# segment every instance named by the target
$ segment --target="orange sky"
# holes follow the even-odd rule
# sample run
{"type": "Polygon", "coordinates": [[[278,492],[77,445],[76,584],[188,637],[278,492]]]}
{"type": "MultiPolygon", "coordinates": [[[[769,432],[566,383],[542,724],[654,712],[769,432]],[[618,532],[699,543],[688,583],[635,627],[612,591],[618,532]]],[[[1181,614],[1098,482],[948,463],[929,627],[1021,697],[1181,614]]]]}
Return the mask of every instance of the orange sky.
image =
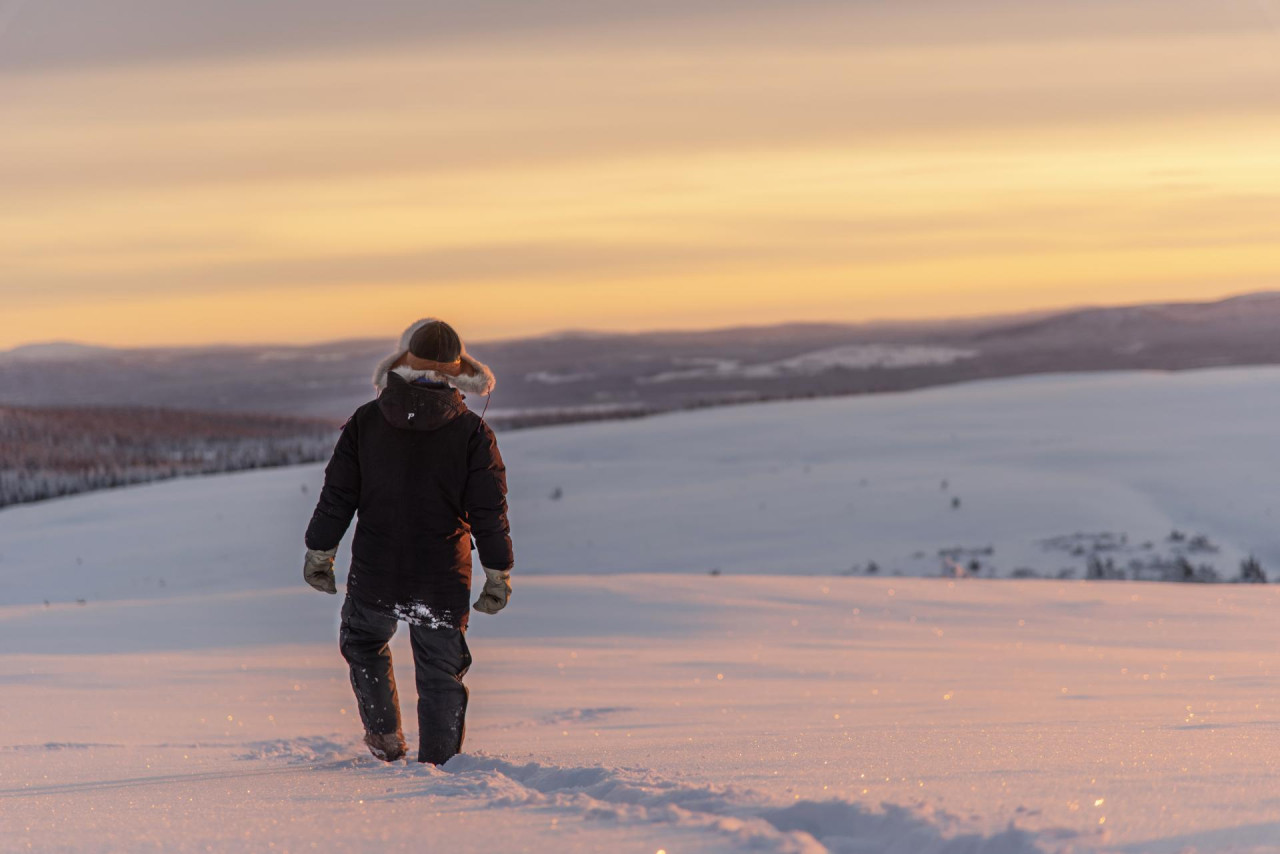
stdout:
{"type": "Polygon", "coordinates": [[[108,0],[75,0],[59,19],[41,5],[0,2],[0,54],[15,46],[0,72],[0,348],[54,338],[118,345],[309,341],[395,334],[407,320],[429,313],[450,318],[472,339],[579,328],[622,329],[992,313],[1050,306],[1203,298],[1280,287],[1280,42],[1268,0],[925,0],[913,2],[658,3],[643,17],[604,0],[589,18],[562,0],[525,6],[518,21],[445,17],[445,3],[387,4],[365,21],[343,20],[356,5],[315,0],[307,27],[291,26],[291,0],[219,5],[228,21],[145,14],[157,0],[137,0],[118,16],[104,15],[108,0]]]}

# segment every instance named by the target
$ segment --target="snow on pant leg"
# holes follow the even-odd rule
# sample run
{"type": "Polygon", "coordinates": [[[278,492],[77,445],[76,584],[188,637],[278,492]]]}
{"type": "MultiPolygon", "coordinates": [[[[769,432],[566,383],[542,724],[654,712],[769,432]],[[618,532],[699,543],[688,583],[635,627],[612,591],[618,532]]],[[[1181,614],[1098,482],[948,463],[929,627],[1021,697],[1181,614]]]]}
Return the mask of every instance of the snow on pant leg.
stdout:
{"type": "Polygon", "coordinates": [[[463,630],[452,628],[432,628],[410,625],[410,634],[415,663],[420,746],[418,761],[441,764],[461,751],[465,733],[465,716],[468,699],[468,691],[462,680],[472,661],[463,630]]]}
{"type": "Polygon", "coordinates": [[[398,695],[393,673],[389,642],[398,625],[394,618],[377,613],[359,603],[348,595],[341,610],[340,647],[343,656],[349,664],[351,682],[366,732],[378,734],[399,733],[401,729],[398,695]]]}

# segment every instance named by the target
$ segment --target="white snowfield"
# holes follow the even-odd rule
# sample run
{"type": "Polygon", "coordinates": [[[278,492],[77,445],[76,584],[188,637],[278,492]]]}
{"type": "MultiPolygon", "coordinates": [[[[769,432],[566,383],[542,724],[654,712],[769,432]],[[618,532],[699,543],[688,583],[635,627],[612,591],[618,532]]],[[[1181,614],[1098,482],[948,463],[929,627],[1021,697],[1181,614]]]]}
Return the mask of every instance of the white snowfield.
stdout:
{"type": "MultiPolygon", "coordinates": [[[[1280,369],[1058,378],[972,385],[905,395],[758,406],[505,434],[518,563],[510,609],[495,617],[473,615],[468,752],[439,769],[374,761],[359,744],[360,726],[335,638],[339,600],[304,587],[299,540],[322,478],[319,466],[162,483],[0,512],[0,851],[824,852],[958,854],[1280,852],[1280,586],[892,577],[893,571],[938,573],[938,549],[967,548],[996,570],[1081,568],[1080,556],[1043,541],[1083,532],[1118,556],[1181,548],[1167,533],[1204,534],[1219,550],[1193,553],[1229,576],[1238,557],[1253,552],[1274,573],[1280,562],[1271,516],[1280,488],[1269,467],[1280,430],[1280,369]],[[879,576],[842,574],[872,559],[879,576]]],[[[393,642],[409,739],[414,741],[412,671],[405,637],[393,642]]]]}

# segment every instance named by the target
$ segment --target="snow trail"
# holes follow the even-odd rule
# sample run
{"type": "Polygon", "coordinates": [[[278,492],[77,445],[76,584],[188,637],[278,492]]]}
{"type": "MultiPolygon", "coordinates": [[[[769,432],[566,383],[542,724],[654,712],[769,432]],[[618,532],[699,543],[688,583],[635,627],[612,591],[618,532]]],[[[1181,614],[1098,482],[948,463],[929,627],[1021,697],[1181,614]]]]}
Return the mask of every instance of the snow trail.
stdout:
{"type": "Polygon", "coordinates": [[[519,763],[485,753],[461,754],[439,768],[405,760],[386,766],[367,757],[342,762],[339,757],[363,750],[354,740],[348,744],[324,738],[298,738],[259,743],[241,758],[279,762],[316,769],[349,768],[368,774],[388,774],[417,784],[388,793],[387,798],[461,798],[495,809],[519,808],[552,811],[580,821],[647,827],[665,825],[720,837],[733,849],[786,854],[1036,854],[1060,850],[1057,843],[1077,837],[1073,831],[1061,830],[1033,833],[1012,827],[990,836],[966,832],[960,818],[923,804],[912,808],[887,803],[877,810],[839,799],[822,801],[798,799],[791,804],[749,788],[688,783],[667,779],[647,769],[598,766],[565,766],[535,762],[519,763]]]}

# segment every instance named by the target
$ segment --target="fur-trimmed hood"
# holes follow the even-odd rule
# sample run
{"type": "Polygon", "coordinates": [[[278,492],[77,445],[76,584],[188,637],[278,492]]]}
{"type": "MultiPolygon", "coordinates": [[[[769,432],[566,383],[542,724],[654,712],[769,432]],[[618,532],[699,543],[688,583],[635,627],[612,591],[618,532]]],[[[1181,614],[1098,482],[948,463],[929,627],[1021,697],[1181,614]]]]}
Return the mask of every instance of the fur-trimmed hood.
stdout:
{"type": "MultiPolygon", "coordinates": [[[[403,366],[395,367],[393,372],[409,381],[425,378],[437,382],[446,383],[463,392],[481,395],[491,394],[496,382],[494,375],[488,366],[468,354],[464,345],[461,360],[473,369],[473,375],[448,376],[434,371],[422,371],[403,366]]],[[[388,373],[393,370],[392,366],[408,352],[410,342],[417,331],[427,324],[433,322],[435,318],[424,318],[409,326],[401,336],[398,349],[379,362],[373,375],[374,387],[379,393],[387,387],[388,373]]]]}

